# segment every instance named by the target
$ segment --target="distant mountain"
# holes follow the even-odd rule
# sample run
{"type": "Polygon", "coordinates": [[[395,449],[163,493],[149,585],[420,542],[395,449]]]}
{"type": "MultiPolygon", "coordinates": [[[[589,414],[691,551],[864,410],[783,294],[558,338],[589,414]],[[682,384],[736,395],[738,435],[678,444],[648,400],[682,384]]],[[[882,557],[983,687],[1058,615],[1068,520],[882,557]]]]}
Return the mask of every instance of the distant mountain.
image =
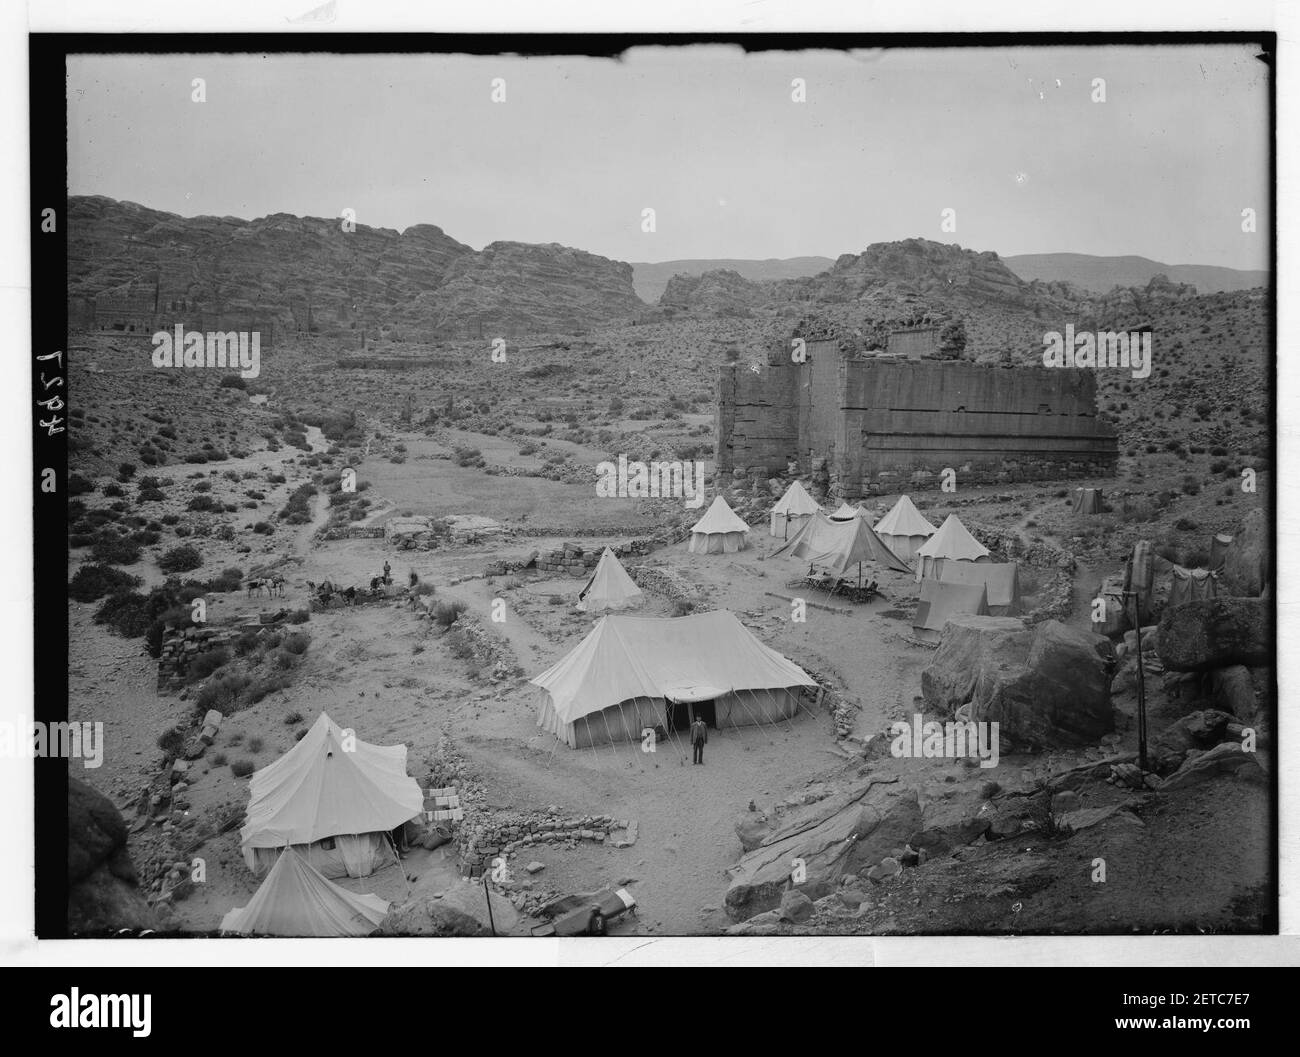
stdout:
{"type": "Polygon", "coordinates": [[[805,256],[783,259],[748,260],[744,259],[687,259],[652,263],[642,262],[632,264],[634,285],[637,295],[644,301],[651,304],[658,301],[672,277],[676,275],[696,277],[711,271],[733,271],[746,280],[757,281],[796,278],[814,275],[830,268],[834,262],[831,258],[816,256],[805,256]]]}
{"type": "Polygon", "coordinates": [[[1269,285],[1269,273],[1201,265],[1169,265],[1138,256],[1097,256],[1069,253],[1019,255],[1003,257],[1003,263],[1022,280],[1066,281],[1084,290],[1095,293],[1107,293],[1115,286],[1127,287],[1144,286],[1155,276],[1163,274],[1172,282],[1194,285],[1200,294],[1240,290],[1269,285]]]}
{"type": "Polygon", "coordinates": [[[68,207],[68,299],[73,324],[143,332],[177,322],[238,329],[252,321],[274,323],[282,332],[331,334],[384,328],[411,339],[510,336],[520,332],[571,331],[637,315],[647,307],[635,296],[630,265],[555,244],[492,243],[478,252],[432,225],[414,225],[401,232],[359,224],[345,232],[339,220],[277,214],[253,220],[212,216],[184,217],[100,196],[70,197],[68,207]]]}

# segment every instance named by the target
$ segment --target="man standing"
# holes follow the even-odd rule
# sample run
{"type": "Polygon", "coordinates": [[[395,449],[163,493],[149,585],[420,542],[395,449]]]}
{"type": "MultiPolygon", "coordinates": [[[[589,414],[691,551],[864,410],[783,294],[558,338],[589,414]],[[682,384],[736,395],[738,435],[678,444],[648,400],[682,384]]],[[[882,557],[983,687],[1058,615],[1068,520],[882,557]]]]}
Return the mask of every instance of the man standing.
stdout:
{"type": "Polygon", "coordinates": [[[703,719],[697,716],[690,728],[690,738],[693,749],[693,764],[703,764],[703,754],[704,746],[707,742],[707,727],[703,719]]]}

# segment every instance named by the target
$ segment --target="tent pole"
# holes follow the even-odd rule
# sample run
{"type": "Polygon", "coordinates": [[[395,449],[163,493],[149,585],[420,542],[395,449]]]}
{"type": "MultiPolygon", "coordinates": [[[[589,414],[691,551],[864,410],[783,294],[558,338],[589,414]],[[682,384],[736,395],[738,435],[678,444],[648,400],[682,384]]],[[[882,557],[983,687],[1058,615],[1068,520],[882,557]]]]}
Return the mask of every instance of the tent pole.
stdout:
{"type": "Polygon", "coordinates": [[[671,718],[671,703],[667,697],[665,697],[665,706],[664,725],[669,737],[671,743],[678,754],[679,758],[679,765],[684,765],[686,761],[686,755],[680,739],[676,735],[672,727],[671,718]]]}
{"type": "Polygon", "coordinates": [[[603,708],[600,713],[602,717],[602,721],[606,729],[608,739],[612,750],[617,761],[619,757],[609,725],[603,708]]]}

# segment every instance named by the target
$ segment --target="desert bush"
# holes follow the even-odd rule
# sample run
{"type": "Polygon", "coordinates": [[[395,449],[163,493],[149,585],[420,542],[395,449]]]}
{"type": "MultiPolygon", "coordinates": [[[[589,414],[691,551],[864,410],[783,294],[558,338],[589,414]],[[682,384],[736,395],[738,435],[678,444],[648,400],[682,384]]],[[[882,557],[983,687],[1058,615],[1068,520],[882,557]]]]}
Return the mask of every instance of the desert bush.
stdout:
{"type": "Polygon", "coordinates": [[[255,754],[260,752],[264,746],[264,742],[262,738],[254,736],[255,737],[250,738],[247,745],[249,751],[255,754]]]}
{"type": "Polygon", "coordinates": [[[233,775],[238,778],[247,777],[252,774],[255,769],[254,762],[245,758],[242,758],[231,763],[230,768],[233,775]]]}
{"type": "Polygon", "coordinates": [[[89,602],[110,594],[129,591],[141,585],[143,581],[138,577],[101,563],[82,565],[70,580],[69,593],[72,598],[78,601],[89,602]]]}
{"type": "Polygon", "coordinates": [[[161,732],[156,741],[157,747],[169,756],[179,755],[184,749],[186,741],[186,732],[178,727],[171,727],[161,732]]]}
{"type": "Polygon", "coordinates": [[[294,611],[288,618],[288,623],[296,625],[308,622],[310,619],[310,612],[306,609],[300,609],[294,611]]]}
{"type": "Polygon", "coordinates": [[[223,646],[197,655],[190,663],[185,671],[185,682],[194,682],[206,678],[227,664],[230,658],[229,653],[223,646]]]}
{"type": "Polygon", "coordinates": [[[271,693],[287,688],[292,683],[292,677],[284,673],[279,673],[258,679],[251,685],[245,693],[245,699],[250,705],[258,703],[271,693]]]}
{"type": "Polygon", "coordinates": [[[287,714],[284,719],[284,723],[287,725],[295,725],[302,721],[303,717],[301,713],[295,710],[287,714]]]}
{"type": "Polygon", "coordinates": [[[223,376],[219,383],[219,388],[224,388],[244,390],[247,388],[246,380],[237,374],[229,374],[223,376]]]}
{"type": "Polygon", "coordinates": [[[200,690],[195,699],[195,708],[203,712],[214,708],[225,716],[230,715],[239,710],[240,696],[251,681],[250,677],[242,673],[232,672],[222,674],[211,680],[200,690]]]}
{"type": "Polygon", "coordinates": [[[158,565],[164,572],[169,574],[189,571],[200,567],[203,563],[202,554],[195,548],[186,544],[171,549],[158,558],[158,565]]]}
{"type": "Polygon", "coordinates": [[[210,495],[205,494],[201,494],[190,499],[185,508],[190,511],[203,512],[220,512],[223,508],[223,504],[210,495]]]}
{"type": "Polygon", "coordinates": [[[146,596],[137,592],[126,591],[110,595],[97,609],[93,618],[95,623],[105,625],[123,637],[132,638],[144,635],[148,630],[151,620],[146,596]]]}
{"type": "Polygon", "coordinates": [[[92,544],[91,555],[95,561],[106,564],[129,565],[138,562],[140,558],[140,546],[128,539],[101,534],[97,540],[92,544]]]}
{"type": "Polygon", "coordinates": [[[457,621],[460,615],[468,608],[465,602],[458,601],[440,602],[436,605],[433,615],[435,621],[440,627],[448,628],[457,621]]]}
{"type": "Polygon", "coordinates": [[[694,607],[692,603],[683,599],[679,599],[674,602],[671,615],[675,617],[687,615],[693,611],[694,607]]]}
{"type": "Polygon", "coordinates": [[[94,484],[82,475],[74,473],[69,476],[67,484],[67,492],[69,496],[76,496],[88,493],[95,492],[94,484]]]}
{"type": "Polygon", "coordinates": [[[265,521],[259,521],[253,525],[253,531],[258,534],[271,535],[274,531],[274,527],[269,523],[265,521]]]}
{"type": "Polygon", "coordinates": [[[297,667],[301,659],[299,655],[282,648],[274,652],[273,659],[273,665],[277,670],[284,671],[288,671],[297,667]]]}
{"type": "Polygon", "coordinates": [[[304,632],[294,632],[285,636],[283,643],[283,647],[291,653],[298,655],[305,653],[309,646],[311,641],[311,636],[304,632]]]}

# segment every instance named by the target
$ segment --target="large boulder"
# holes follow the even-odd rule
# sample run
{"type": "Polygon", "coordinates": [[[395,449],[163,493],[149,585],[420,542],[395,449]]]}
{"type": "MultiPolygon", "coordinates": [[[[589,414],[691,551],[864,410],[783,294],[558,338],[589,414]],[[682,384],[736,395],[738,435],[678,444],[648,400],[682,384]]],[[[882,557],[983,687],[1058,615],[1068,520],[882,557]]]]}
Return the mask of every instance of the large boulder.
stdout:
{"type": "Polygon", "coordinates": [[[1216,706],[1223,711],[1230,713],[1247,724],[1253,724],[1263,711],[1250,670],[1240,664],[1224,668],[1216,669],[1210,673],[1211,697],[1216,706]]]}
{"type": "Polygon", "coordinates": [[[1189,759],[1173,774],[1166,778],[1159,788],[1161,792],[1175,791],[1226,774],[1248,769],[1250,778],[1263,778],[1264,774],[1254,753],[1244,752],[1241,743],[1225,741],[1204,752],[1189,759]]]}
{"type": "Polygon", "coordinates": [[[915,790],[895,785],[868,783],[862,789],[832,797],[789,815],[780,828],[728,870],[733,879],[725,897],[725,910],[733,921],[742,921],[780,906],[784,893],[791,888],[798,860],[800,880],[792,886],[814,901],[836,890],[842,875],[863,873],[895,851],[902,851],[910,835],[920,827],[921,814],[915,790]]]}
{"type": "Polygon", "coordinates": [[[972,843],[989,829],[995,813],[984,800],[965,798],[951,797],[931,800],[922,807],[922,826],[909,837],[908,843],[916,850],[924,849],[932,856],[948,854],[958,847],[972,843]]]}
{"type": "Polygon", "coordinates": [[[1268,583],[1270,574],[1270,546],[1268,524],[1262,509],[1255,509],[1247,515],[1227,552],[1222,575],[1224,583],[1230,593],[1238,596],[1257,597],[1261,595],[1268,583]]]}
{"type": "Polygon", "coordinates": [[[928,709],[949,715],[970,700],[981,669],[998,666],[1003,660],[1017,661],[1027,653],[1033,634],[1019,619],[1009,617],[962,616],[951,619],[944,628],[939,646],[930,665],[921,672],[922,695],[928,709]]]}
{"type": "Polygon", "coordinates": [[[69,933],[75,935],[106,935],[125,929],[136,931],[162,928],[161,923],[139,889],[137,874],[126,847],[128,831],[120,812],[108,798],[90,786],[74,778],[69,778],[68,803],[68,880],[69,886],[67,924],[69,933]]]}
{"type": "Polygon", "coordinates": [[[390,936],[427,936],[473,938],[493,936],[519,936],[529,934],[524,919],[507,898],[494,891],[487,896],[481,883],[461,881],[440,893],[419,895],[403,905],[393,908],[379,929],[379,934],[390,936]],[[489,897],[491,901],[490,914],[488,906],[489,897]]]}
{"type": "Polygon", "coordinates": [[[1114,647],[1107,638],[1048,620],[1028,629],[1012,618],[962,617],[948,623],[933,661],[922,673],[922,693],[928,707],[950,713],[969,702],[969,720],[999,724],[999,735],[1015,747],[1030,748],[1085,745],[1113,730],[1110,696],[1111,675],[1115,666],[1114,647]]]}
{"type": "Polygon", "coordinates": [[[1161,660],[1167,668],[1179,671],[1203,671],[1235,665],[1264,665],[1271,662],[1271,602],[1256,598],[1215,598],[1199,600],[1168,608],[1160,621],[1158,633],[1158,649],[1161,660]]]}

